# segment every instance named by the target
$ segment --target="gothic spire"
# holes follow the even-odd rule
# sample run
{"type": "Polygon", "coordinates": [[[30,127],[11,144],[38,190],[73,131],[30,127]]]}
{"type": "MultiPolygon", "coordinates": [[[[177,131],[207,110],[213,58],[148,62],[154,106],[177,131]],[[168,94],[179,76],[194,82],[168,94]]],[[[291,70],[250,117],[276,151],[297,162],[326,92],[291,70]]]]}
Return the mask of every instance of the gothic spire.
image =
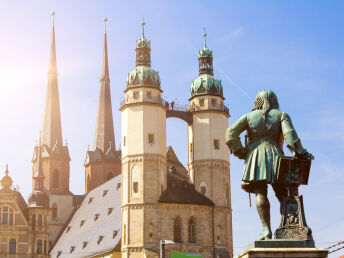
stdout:
{"type": "Polygon", "coordinates": [[[53,21],[52,30],[51,46],[50,55],[50,61],[48,75],[48,83],[46,96],[44,116],[42,131],[42,144],[46,144],[49,148],[53,148],[55,144],[62,146],[62,133],[60,111],[59,95],[58,86],[58,79],[57,72],[56,55],[55,34],[54,21],[54,17],[55,13],[52,12],[53,21]]]}
{"type": "MultiPolygon", "coordinates": [[[[115,146],[115,142],[113,122],[112,109],[110,87],[110,83],[108,62],[107,41],[107,34],[105,29],[104,36],[103,61],[102,62],[102,72],[100,80],[100,90],[99,97],[97,118],[96,125],[95,139],[94,144],[94,149],[98,148],[104,152],[106,152],[111,146],[115,146]]],[[[105,17],[104,21],[106,24],[107,20],[105,17]]]]}

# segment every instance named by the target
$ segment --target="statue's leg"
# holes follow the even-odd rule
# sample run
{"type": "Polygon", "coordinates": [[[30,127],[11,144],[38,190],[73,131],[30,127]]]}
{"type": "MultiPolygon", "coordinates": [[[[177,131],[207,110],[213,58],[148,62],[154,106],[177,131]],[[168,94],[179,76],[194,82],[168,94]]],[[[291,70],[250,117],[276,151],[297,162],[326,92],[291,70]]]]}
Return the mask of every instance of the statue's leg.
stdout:
{"type": "Polygon", "coordinates": [[[259,216],[262,223],[262,232],[260,236],[259,240],[267,240],[272,238],[272,234],[270,222],[270,205],[269,201],[267,197],[267,183],[265,182],[263,183],[257,184],[257,186],[255,190],[256,198],[256,205],[259,216]]]}

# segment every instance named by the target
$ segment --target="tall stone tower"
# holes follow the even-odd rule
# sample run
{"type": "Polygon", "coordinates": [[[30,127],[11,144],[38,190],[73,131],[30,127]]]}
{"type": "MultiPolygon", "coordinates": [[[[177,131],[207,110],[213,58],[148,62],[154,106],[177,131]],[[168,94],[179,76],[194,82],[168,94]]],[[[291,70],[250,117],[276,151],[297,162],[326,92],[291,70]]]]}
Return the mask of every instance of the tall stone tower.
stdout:
{"type": "Polygon", "coordinates": [[[151,228],[156,228],[159,222],[158,201],[160,194],[166,187],[166,109],[163,101],[161,98],[160,78],[158,73],[151,68],[151,51],[150,42],[145,38],[144,31],[145,22],[142,22],[142,36],[136,43],[136,68],[128,74],[127,83],[127,87],[125,91],[125,99],[121,102],[122,122],[122,229],[122,257],[145,257],[145,252],[150,248],[157,246],[158,238],[153,236],[154,233],[147,231],[151,228]]]}
{"type": "MultiPolygon", "coordinates": [[[[87,151],[85,163],[85,192],[87,193],[91,190],[117,175],[121,173],[121,151],[116,151],[113,120],[110,88],[110,84],[107,44],[107,34],[105,28],[104,35],[104,45],[103,52],[102,71],[100,81],[100,89],[98,107],[94,145],[94,149],[91,151],[87,151]]],[[[107,19],[104,20],[106,23],[107,19]]]]}
{"type": "Polygon", "coordinates": [[[57,71],[56,52],[54,17],[55,13],[52,13],[53,19],[51,44],[49,69],[48,74],[48,81],[42,130],[42,140],[39,146],[34,148],[32,177],[35,185],[35,174],[39,165],[40,149],[41,147],[42,162],[41,160],[42,172],[43,191],[47,193],[49,197],[49,213],[48,220],[50,235],[50,246],[55,239],[57,235],[72,211],[74,207],[73,202],[73,196],[69,189],[70,165],[70,159],[68,146],[63,144],[62,136],[58,83],[58,75],[57,71]]]}
{"type": "Polygon", "coordinates": [[[224,104],[223,90],[221,81],[216,79],[213,74],[213,55],[211,50],[207,48],[206,41],[206,34],[204,31],[204,46],[202,50],[198,52],[199,70],[199,77],[192,82],[191,89],[190,106],[192,110],[193,118],[193,124],[188,126],[188,145],[189,175],[197,190],[212,200],[215,205],[215,223],[216,247],[222,246],[228,249],[232,254],[232,220],[231,211],[229,154],[227,146],[225,144],[225,132],[228,125],[229,112],[227,108],[224,104]]]}

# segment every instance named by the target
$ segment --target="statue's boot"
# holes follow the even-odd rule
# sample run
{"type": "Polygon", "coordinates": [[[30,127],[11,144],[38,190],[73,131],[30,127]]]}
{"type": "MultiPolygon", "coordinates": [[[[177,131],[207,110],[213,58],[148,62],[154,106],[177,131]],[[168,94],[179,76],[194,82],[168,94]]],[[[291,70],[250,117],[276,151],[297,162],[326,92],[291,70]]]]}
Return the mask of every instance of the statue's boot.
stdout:
{"type": "Polygon", "coordinates": [[[269,200],[265,196],[261,194],[257,194],[256,199],[256,205],[259,216],[262,223],[262,227],[263,227],[259,240],[265,240],[272,239],[272,234],[270,222],[270,205],[269,200]]]}

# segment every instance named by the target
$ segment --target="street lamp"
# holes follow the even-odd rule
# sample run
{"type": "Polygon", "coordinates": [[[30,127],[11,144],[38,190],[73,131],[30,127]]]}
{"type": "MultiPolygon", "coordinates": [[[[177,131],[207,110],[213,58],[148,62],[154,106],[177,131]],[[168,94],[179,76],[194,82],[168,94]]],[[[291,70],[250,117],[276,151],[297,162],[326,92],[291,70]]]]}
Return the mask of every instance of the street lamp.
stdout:
{"type": "Polygon", "coordinates": [[[176,243],[170,240],[160,240],[160,258],[165,258],[165,245],[170,244],[174,244],[176,243]]]}

